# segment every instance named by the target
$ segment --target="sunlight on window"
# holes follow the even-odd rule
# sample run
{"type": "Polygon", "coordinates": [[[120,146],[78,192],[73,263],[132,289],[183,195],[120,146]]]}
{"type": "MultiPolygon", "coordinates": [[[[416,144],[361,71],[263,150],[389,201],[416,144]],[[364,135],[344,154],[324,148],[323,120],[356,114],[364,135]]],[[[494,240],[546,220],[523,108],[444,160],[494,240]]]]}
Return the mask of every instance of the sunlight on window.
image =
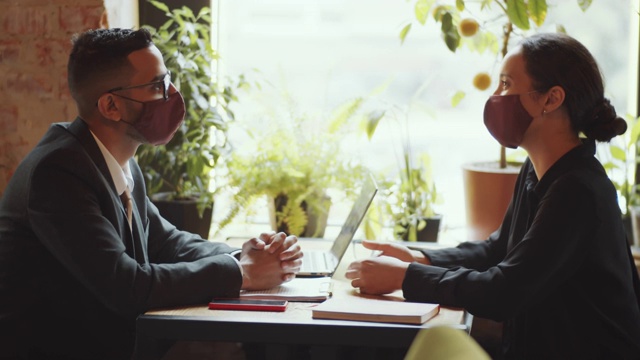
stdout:
{"type": "MultiPolygon", "coordinates": [[[[432,20],[424,26],[414,26],[404,42],[400,41],[399,34],[404,25],[413,19],[414,1],[360,0],[222,0],[219,28],[222,72],[231,76],[245,74],[261,84],[260,90],[255,87],[242,94],[235,109],[237,120],[230,131],[230,140],[238,150],[247,139],[239,128],[265,125],[265,105],[283,104],[283,94],[288,94],[298,110],[321,116],[345,101],[358,97],[367,98],[369,108],[395,109],[406,115],[410,124],[410,142],[414,153],[426,152],[431,156],[434,180],[443,200],[438,208],[446,228],[464,227],[465,215],[461,165],[468,162],[498,160],[500,147],[485,129],[482,119],[484,103],[495,87],[495,82],[485,91],[474,89],[472,79],[478,72],[486,72],[494,76],[501,66],[494,54],[479,55],[463,48],[454,54],[448,50],[440,37],[440,30],[432,20]],[[467,94],[457,107],[451,107],[452,97],[459,90],[467,94]],[[372,95],[372,90],[386,87],[378,94],[372,95]]],[[[608,97],[622,116],[628,111],[630,0],[594,0],[592,6],[584,14],[575,1],[550,1],[547,24],[541,31],[555,31],[556,25],[562,25],[568,33],[582,42],[593,52],[604,73],[608,97]]],[[[355,134],[349,144],[350,154],[377,172],[397,169],[398,153],[402,150],[392,124],[381,124],[371,141],[360,134],[355,134]]],[[[344,220],[344,211],[332,209],[329,222],[338,225],[344,220]]],[[[510,152],[511,156],[523,156],[523,151],[510,152]]]]}

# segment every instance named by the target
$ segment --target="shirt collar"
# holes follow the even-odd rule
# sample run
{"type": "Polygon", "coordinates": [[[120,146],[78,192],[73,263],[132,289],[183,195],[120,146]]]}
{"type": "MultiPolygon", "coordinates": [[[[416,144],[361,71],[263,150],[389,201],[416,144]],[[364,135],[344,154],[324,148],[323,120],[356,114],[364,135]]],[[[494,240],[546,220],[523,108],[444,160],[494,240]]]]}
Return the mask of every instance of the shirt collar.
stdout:
{"type": "Polygon", "coordinates": [[[538,181],[532,166],[531,169],[534,174],[529,174],[529,180],[533,182],[533,178],[537,179],[533,184],[535,187],[535,192],[540,196],[542,196],[555,180],[576,167],[580,167],[588,159],[593,160],[596,150],[595,140],[582,139],[582,144],[570,150],[553,164],[547,171],[540,181],[538,181]]]}
{"type": "Polygon", "coordinates": [[[113,156],[93,132],[91,133],[104,157],[118,194],[121,195],[128,186],[130,193],[133,193],[134,183],[128,161],[123,168],[121,167],[113,156]]]}

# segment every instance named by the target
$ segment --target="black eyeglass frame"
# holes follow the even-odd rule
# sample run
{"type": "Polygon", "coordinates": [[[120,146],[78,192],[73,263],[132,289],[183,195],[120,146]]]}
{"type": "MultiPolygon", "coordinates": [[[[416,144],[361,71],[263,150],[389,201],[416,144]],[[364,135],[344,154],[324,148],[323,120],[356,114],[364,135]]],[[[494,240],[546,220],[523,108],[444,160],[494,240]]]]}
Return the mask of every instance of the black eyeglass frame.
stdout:
{"type": "Polygon", "coordinates": [[[122,87],[118,87],[108,90],[107,93],[111,93],[119,91],[138,88],[148,86],[159,84],[163,84],[163,99],[167,101],[169,94],[169,89],[171,85],[171,72],[167,70],[167,73],[163,76],[162,80],[154,81],[147,83],[137,85],[122,87]]]}

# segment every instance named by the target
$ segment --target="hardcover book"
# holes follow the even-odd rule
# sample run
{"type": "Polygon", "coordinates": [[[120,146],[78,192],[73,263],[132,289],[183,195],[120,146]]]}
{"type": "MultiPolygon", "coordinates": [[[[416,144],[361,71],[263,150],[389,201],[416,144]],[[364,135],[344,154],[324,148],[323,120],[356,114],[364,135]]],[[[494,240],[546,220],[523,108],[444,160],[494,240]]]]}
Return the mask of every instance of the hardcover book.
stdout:
{"type": "Polygon", "coordinates": [[[416,324],[422,324],[437,315],[440,310],[439,304],[406,302],[358,298],[343,299],[339,298],[333,298],[325,301],[314,307],[312,311],[312,317],[316,319],[323,319],[346,320],[395,323],[416,324]]]}

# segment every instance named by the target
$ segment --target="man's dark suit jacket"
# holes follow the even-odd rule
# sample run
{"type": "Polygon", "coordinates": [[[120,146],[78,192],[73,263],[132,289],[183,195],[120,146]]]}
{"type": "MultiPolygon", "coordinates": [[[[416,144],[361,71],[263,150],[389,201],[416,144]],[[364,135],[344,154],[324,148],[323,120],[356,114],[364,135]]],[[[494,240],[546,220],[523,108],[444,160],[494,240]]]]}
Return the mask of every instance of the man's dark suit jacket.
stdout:
{"type": "Polygon", "coordinates": [[[54,124],[18,168],[9,183],[0,202],[0,357],[20,354],[24,358],[48,358],[125,359],[132,356],[136,316],[150,309],[169,306],[205,303],[214,296],[237,296],[242,282],[241,272],[234,259],[226,255],[234,250],[225,244],[208,241],[190,233],[179,231],[160,216],[157,209],[146,196],[142,172],[133,159],[130,165],[135,184],[133,193],[134,207],[133,232],[129,228],[124,208],[101,151],[83,120],[77,119],[72,123],[54,124]]]}

